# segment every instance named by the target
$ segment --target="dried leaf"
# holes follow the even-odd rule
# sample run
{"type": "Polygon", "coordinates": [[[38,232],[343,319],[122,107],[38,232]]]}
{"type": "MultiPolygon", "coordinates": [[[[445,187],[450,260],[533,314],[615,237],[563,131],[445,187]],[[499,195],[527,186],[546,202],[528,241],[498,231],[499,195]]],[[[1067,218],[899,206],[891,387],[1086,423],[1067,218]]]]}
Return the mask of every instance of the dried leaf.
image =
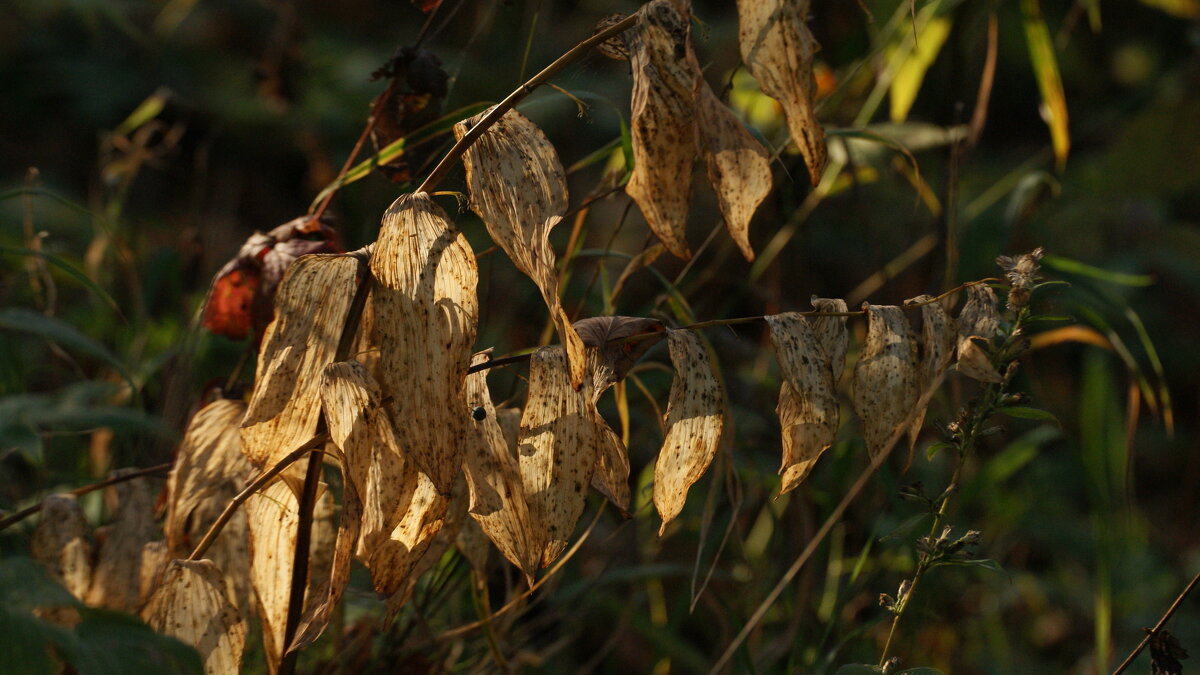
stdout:
{"type": "Polygon", "coordinates": [[[254,390],[242,426],[243,453],[260,469],[269,468],[297,447],[311,439],[315,433],[320,409],[319,398],[320,372],[334,357],[348,310],[355,293],[359,262],[356,257],[343,255],[312,255],[299,259],[286,273],[276,298],[276,318],[267,329],[259,356],[254,390]]]}
{"type": "Polygon", "coordinates": [[[765,317],[783,378],[777,411],[782,426],[783,460],[780,472],[783,477],[781,495],[793,489],[806,478],[823,452],[831,446],[836,435],[839,418],[838,401],[834,390],[832,370],[825,351],[806,318],[796,312],[765,317]]]}
{"type": "MultiPolygon", "coordinates": [[[[407,46],[400,48],[386,64],[372,74],[373,79],[387,77],[389,86],[372,102],[372,113],[376,120],[371,129],[371,139],[377,151],[381,151],[390,144],[437,120],[441,114],[443,102],[448,90],[448,76],[437,56],[429,51],[407,46]]],[[[393,182],[400,183],[412,180],[414,172],[428,156],[434,146],[430,143],[427,147],[408,145],[399,156],[389,162],[379,164],[375,167],[393,182]]],[[[439,0],[423,0],[425,4],[436,5],[439,0]]]]}
{"type": "Polygon", "coordinates": [[[631,131],[635,165],[624,191],[638,204],[650,228],[671,253],[682,259],[690,259],[691,253],[686,241],[685,230],[693,163],[696,154],[695,139],[694,91],[698,74],[687,60],[689,21],[669,0],[652,0],[640,9],[641,19],[628,36],[633,80],[631,107],[631,131]]]}
{"type": "Polygon", "coordinates": [[[665,420],[667,432],[655,466],[654,502],[663,521],[658,535],[665,533],[666,525],[682,511],[689,488],[704,474],[715,455],[723,429],[725,403],[721,389],[711,367],[705,349],[697,336],[687,330],[670,330],[668,334],[670,353],[675,371],[665,420]]]}
{"type": "Polygon", "coordinates": [[[958,320],[957,368],[960,373],[977,380],[990,383],[1002,382],[1003,378],[993,365],[986,351],[979,343],[987,345],[999,329],[999,320],[996,297],[991,288],[983,284],[977,284],[967,287],[968,300],[960,312],[958,320]]]}
{"type": "Polygon", "coordinates": [[[474,255],[465,238],[427,194],[419,193],[399,197],[384,215],[380,235],[370,262],[376,282],[372,290],[374,343],[380,346],[379,381],[388,415],[395,423],[399,444],[441,494],[448,495],[460,466],[468,432],[463,392],[466,371],[475,337],[478,313],[476,290],[478,274],[474,255]]]}
{"type": "Polygon", "coordinates": [[[623,517],[628,518],[632,517],[629,511],[631,496],[629,484],[630,466],[627,449],[617,434],[605,423],[601,422],[605,438],[597,457],[597,463],[592,476],[591,485],[614,505],[623,517]]]}
{"type": "MultiPolygon", "coordinates": [[[[934,302],[932,296],[921,295],[905,301],[905,305],[925,303],[921,305],[922,319],[921,360],[919,371],[918,390],[921,394],[940,378],[950,363],[949,356],[954,348],[956,332],[940,302],[934,302]]],[[[923,426],[926,410],[922,409],[916,414],[909,431],[909,463],[911,463],[913,449],[923,426]]]]}
{"type": "Polygon", "coordinates": [[[565,548],[585,505],[587,490],[598,454],[602,451],[604,440],[588,379],[578,392],[571,385],[565,357],[561,347],[544,347],[533,353],[530,366],[528,400],[522,417],[518,445],[518,459],[526,497],[529,502],[532,522],[540,525],[534,532],[535,550],[541,550],[540,564],[545,567],[555,560],[565,548]]]}
{"type": "Polygon", "coordinates": [[[160,540],[145,543],[141,551],[139,575],[139,596],[138,607],[144,607],[154,593],[158,589],[162,582],[163,575],[168,565],[174,558],[166,541],[160,540]]]}
{"type": "MultiPolygon", "coordinates": [[[[561,306],[555,253],[549,242],[549,233],[566,212],[568,196],[564,170],[555,149],[540,128],[515,110],[509,110],[480,136],[463,156],[471,198],[471,207],[483,220],[492,238],[507,254],[517,267],[537,284],[568,354],[574,387],[581,385],[585,372],[583,345],[561,306]]],[[[461,140],[491,109],[455,125],[455,137],[461,140]]]]}
{"type": "Polygon", "coordinates": [[[890,448],[887,444],[899,425],[907,420],[920,395],[916,343],[910,326],[901,308],[894,306],[878,306],[864,303],[863,308],[867,313],[869,322],[867,339],[854,370],[853,399],[855,410],[862,420],[867,448],[873,460],[890,448]]]}
{"type": "Polygon", "coordinates": [[[473,517],[464,521],[455,540],[456,547],[470,565],[474,573],[481,579],[486,579],[488,559],[490,551],[489,538],[483,531],[479,523],[473,517]]]}
{"type": "Polygon", "coordinates": [[[61,584],[73,595],[81,600],[85,597],[92,578],[92,546],[89,539],[90,528],[75,496],[68,494],[59,494],[46,497],[43,501],[39,523],[34,531],[30,545],[32,555],[49,573],[52,578],[61,584]]]}
{"type": "MultiPolygon", "coordinates": [[[[321,396],[332,443],[339,449],[348,484],[353,484],[355,495],[362,500],[361,529],[355,554],[370,570],[377,592],[390,595],[404,586],[413,568],[442,524],[447,502],[436,490],[427,476],[419,472],[411,458],[402,453],[392,423],[384,411],[380,387],[359,362],[351,361],[331,364],[323,373],[321,396]]],[[[343,543],[339,534],[338,547],[343,543]]]]}
{"type": "Polygon", "coordinates": [[[165,571],[161,582],[142,613],[144,620],[157,631],[176,638],[196,648],[203,659],[206,675],[232,675],[239,673],[248,629],[246,621],[228,598],[226,584],[220,569],[210,560],[191,561],[177,559],[170,562],[165,571]]]}
{"type": "MultiPolygon", "coordinates": [[[[846,353],[848,349],[849,337],[845,326],[847,317],[842,315],[834,317],[814,317],[811,323],[813,331],[823,348],[831,371],[832,381],[835,387],[841,379],[844,370],[846,353]]],[[[836,299],[820,298],[814,295],[809,299],[815,311],[825,313],[846,313],[848,308],[844,299],[836,299]]]]}
{"type": "Polygon", "coordinates": [[[737,0],[740,50],[744,64],[758,82],[762,91],[779,102],[783,108],[792,138],[805,158],[812,184],[818,183],[827,160],[824,132],[815,115],[814,106],[816,83],[813,72],[814,58],[819,46],[805,22],[809,9],[809,0],[737,0]]]}
{"type": "Polygon", "coordinates": [[[706,162],[708,179],[715,192],[720,210],[730,235],[748,261],[754,261],[755,255],[749,241],[749,225],[758,207],[771,191],[773,184],[769,153],[749,132],[738,118],[716,96],[701,76],[696,76],[696,117],[701,145],[706,162]]]}
{"type": "Polygon", "coordinates": [[[620,316],[606,316],[583,319],[573,324],[588,352],[588,363],[593,382],[593,394],[595,401],[613,384],[623,379],[628,372],[649,349],[662,340],[666,330],[661,321],[648,318],[620,316]],[[648,335],[645,339],[622,341],[636,335],[648,335]]]}
{"type": "MultiPolygon", "coordinates": [[[[154,519],[155,493],[148,478],[138,478],[107,487],[105,493],[106,508],[111,517],[111,523],[97,531],[97,559],[90,587],[85,602],[90,606],[133,612],[137,610],[140,589],[136,581],[140,575],[142,546],[158,536],[158,528],[154,519]]],[[[137,469],[119,469],[110,474],[115,477],[137,469]]]]}
{"type": "MultiPolygon", "coordinates": [[[[615,35],[596,46],[597,51],[608,58],[616,60],[629,60],[630,52],[625,35],[627,32],[615,35]]],[[[614,13],[605,16],[597,23],[593,31],[593,35],[597,34],[627,18],[626,14],[614,13]]]]}
{"type": "MultiPolygon", "coordinates": [[[[541,543],[535,535],[539,525],[532,520],[522,480],[520,465],[501,427],[486,381],[487,371],[480,371],[467,376],[467,405],[474,411],[472,415],[474,433],[464,457],[464,467],[469,493],[469,512],[487,538],[491,540],[502,555],[531,579],[541,558],[541,543]]],[[[490,356],[490,352],[481,352],[472,359],[473,364],[485,362],[490,356]]]]}

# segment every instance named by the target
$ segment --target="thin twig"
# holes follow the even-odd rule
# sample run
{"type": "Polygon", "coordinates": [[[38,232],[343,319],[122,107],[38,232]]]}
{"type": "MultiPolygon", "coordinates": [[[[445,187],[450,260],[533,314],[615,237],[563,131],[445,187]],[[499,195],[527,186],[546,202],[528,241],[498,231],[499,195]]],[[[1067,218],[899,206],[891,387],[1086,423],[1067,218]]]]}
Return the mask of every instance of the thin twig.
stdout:
{"type": "MultiPolygon", "coordinates": [[[[167,471],[172,467],[173,463],[165,463],[113,477],[96,483],[71,490],[68,494],[79,496],[120,483],[134,479],[167,471]]],[[[45,501],[42,501],[0,519],[0,532],[9,527],[42,510],[45,501]]]]}
{"type": "Polygon", "coordinates": [[[1113,675],[1119,675],[1127,669],[1141,652],[1166,624],[1187,597],[1200,582],[1200,573],[1196,574],[1160,619],[1153,629],[1147,632],[1146,636],[1113,673],[1113,675]]]}
{"type": "Polygon", "coordinates": [[[569,50],[510,94],[493,108],[452,147],[418,188],[416,192],[430,192],[437,187],[446,176],[450,169],[476,140],[482,134],[520,101],[531,93],[538,86],[587,53],[592,47],[633,26],[640,19],[636,13],[588,38],[569,50]]]}
{"type": "MultiPolygon", "coordinates": [[[[290,675],[294,674],[299,652],[289,648],[294,638],[303,613],[304,599],[308,584],[312,526],[323,462],[323,451],[317,448],[309,457],[302,493],[298,505],[299,520],[293,555],[293,561],[287,613],[283,638],[284,654],[278,671],[279,675],[290,675]]],[[[324,417],[323,412],[318,423],[324,427],[324,417]]]]}

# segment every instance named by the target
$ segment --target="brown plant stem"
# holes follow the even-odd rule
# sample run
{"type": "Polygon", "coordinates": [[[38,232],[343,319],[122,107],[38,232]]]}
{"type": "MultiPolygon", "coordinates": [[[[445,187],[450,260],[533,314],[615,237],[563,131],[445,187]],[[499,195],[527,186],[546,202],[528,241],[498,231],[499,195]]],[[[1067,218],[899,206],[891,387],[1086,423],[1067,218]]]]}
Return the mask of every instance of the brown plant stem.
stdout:
{"type": "MultiPolygon", "coordinates": [[[[309,457],[301,498],[298,505],[299,520],[293,556],[292,576],[290,585],[288,607],[283,638],[284,654],[278,671],[278,675],[292,675],[295,671],[299,651],[289,649],[302,617],[305,594],[308,584],[312,526],[314,512],[323,464],[323,451],[317,448],[309,457]]],[[[323,412],[319,421],[319,427],[324,427],[324,417],[323,412]]]]}
{"type": "MultiPolygon", "coordinates": [[[[169,462],[111,478],[92,484],[71,490],[68,494],[79,496],[120,483],[134,479],[168,471],[174,464],[169,462]]],[[[42,510],[44,502],[38,503],[10,514],[0,520],[0,532],[9,527],[42,510]]]]}
{"type": "Polygon", "coordinates": [[[592,47],[633,26],[640,19],[636,13],[580,42],[519,87],[493,108],[456,143],[439,162],[415,192],[430,192],[438,186],[453,166],[476,140],[484,132],[520,101],[531,93],[540,85],[588,52],[592,47]]]}
{"type": "Polygon", "coordinates": [[[1155,636],[1162,629],[1188,596],[1200,582],[1200,573],[1197,573],[1165,612],[1153,629],[1147,631],[1146,637],[1141,642],[1114,671],[1112,675],[1119,675],[1127,669],[1155,636]]]}

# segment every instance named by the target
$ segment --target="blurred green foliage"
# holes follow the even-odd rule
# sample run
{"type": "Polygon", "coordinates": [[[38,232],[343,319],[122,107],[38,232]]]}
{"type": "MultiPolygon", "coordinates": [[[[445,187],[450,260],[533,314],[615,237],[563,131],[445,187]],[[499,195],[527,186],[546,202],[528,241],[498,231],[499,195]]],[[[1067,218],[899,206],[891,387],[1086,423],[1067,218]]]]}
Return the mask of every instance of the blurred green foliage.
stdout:
{"type": "MultiPolygon", "coordinates": [[[[608,294],[629,259],[653,241],[623,194],[598,201],[587,215],[564,295],[581,317],[604,312],[664,316],[679,322],[806,308],[810,294],[886,304],[997,273],[995,256],[1045,246],[1047,276],[1071,283],[1040,291],[1034,306],[1094,330],[1086,340],[1049,341],[1022,360],[1022,388],[1059,422],[1008,418],[964,468],[949,522],[984,532],[980,554],[1004,569],[940,568],[923,585],[893,647],[906,664],[957,673],[1105,673],[1136,644],[1200,565],[1200,428],[1200,161],[1200,13],[1192,3],[1041,3],[1068,110],[1071,155],[1057,168],[1028,40],[1029,1],[916,2],[912,13],[949,29],[932,37],[918,81],[904,122],[886,121],[888,83],[914,30],[907,1],[813,2],[812,25],[830,87],[820,111],[843,173],[812,192],[798,155],[783,151],[777,187],[751,228],[759,263],[746,263],[720,231],[689,266],[666,256],[631,277],[611,307],[608,294]],[[954,151],[955,128],[972,120],[994,12],[998,31],[995,77],[980,142],[968,151],[954,151]]],[[[248,235],[302,215],[345,160],[382,85],[370,77],[400,46],[412,45],[428,17],[403,0],[312,2],[206,0],[12,0],[0,6],[0,332],[0,509],[11,510],[121,466],[162,463],[206,387],[228,379],[245,346],[197,331],[196,315],[211,276],[248,235]]],[[[500,638],[513,663],[544,672],[699,672],[716,659],[866,464],[854,421],[801,489],[776,500],[780,429],[773,412],[779,377],[761,326],[709,331],[733,411],[727,450],[695,488],[680,522],[659,540],[646,491],[661,433],[648,393],[662,406],[671,379],[659,347],[628,383],[636,519],[602,514],[580,551],[500,638]]],[[[920,509],[896,492],[916,480],[940,492],[952,471],[944,452],[925,460],[928,434],[906,475],[899,457],[878,475],[734,659],[736,672],[837,672],[845,664],[875,662],[891,621],[876,600],[913,570],[920,509]]],[[[611,0],[444,0],[421,44],[439,57],[451,78],[445,111],[498,99],[586,35],[604,14],[638,6],[611,0]]],[[[451,552],[391,625],[359,576],[347,594],[347,616],[301,659],[303,664],[382,673],[455,661],[461,670],[489,667],[488,643],[478,632],[439,641],[436,634],[475,618],[467,566],[451,552]]],[[[547,87],[520,107],[546,129],[571,174],[572,205],[596,189],[606,166],[625,166],[629,80],[626,65],[590,55],[554,80],[589,108],[547,87]]],[[[694,34],[707,77],[776,149],[787,139],[777,117],[738,70],[734,3],[696,0],[694,34]]],[[[547,320],[534,286],[498,254],[481,259],[481,347],[503,354],[537,344],[547,320]]],[[[345,248],[373,240],[381,212],[404,188],[375,173],[340,190],[332,205],[345,248]]],[[[695,249],[720,222],[711,195],[697,188],[689,235],[695,249]]],[[[1170,626],[1185,648],[1200,649],[1200,615],[1193,598],[1170,626]]],[[[947,421],[972,392],[962,381],[939,393],[929,419],[947,421]]],[[[486,585],[495,608],[516,578],[497,564],[486,585]]],[[[457,219],[478,252],[491,245],[478,219],[464,211],[457,219]]],[[[6,571],[26,547],[19,527],[0,536],[6,571]]],[[[519,374],[493,374],[496,395],[520,396],[519,374]]],[[[442,135],[426,145],[435,158],[449,143],[442,135]]],[[[573,222],[553,234],[560,255],[573,222]]],[[[459,171],[442,189],[465,191],[459,171]]]]}

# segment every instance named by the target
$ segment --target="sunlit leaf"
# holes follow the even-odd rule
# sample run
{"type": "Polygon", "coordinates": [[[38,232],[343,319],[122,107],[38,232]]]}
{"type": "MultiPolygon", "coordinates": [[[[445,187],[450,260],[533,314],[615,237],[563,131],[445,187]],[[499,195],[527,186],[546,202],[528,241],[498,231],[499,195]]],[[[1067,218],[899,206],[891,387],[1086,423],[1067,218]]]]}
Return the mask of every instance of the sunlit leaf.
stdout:
{"type": "Polygon", "coordinates": [[[839,418],[838,403],[833,384],[833,372],[824,348],[806,318],[797,313],[765,316],[783,379],[777,409],[782,429],[783,449],[781,494],[794,489],[809,475],[819,458],[832,444],[837,431],[839,418]]]}
{"type": "Polygon", "coordinates": [[[210,560],[174,560],[168,566],[157,589],[142,612],[143,617],[149,625],[159,632],[175,637],[197,649],[204,660],[205,675],[233,675],[239,672],[248,628],[244,619],[229,599],[225,580],[220,569],[210,560]]]}
{"type": "Polygon", "coordinates": [[[920,397],[916,342],[902,308],[864,304],[869,323],[866,341],[854,370],[853,397],[855,411],[862,421],[866,444],[871,457],[875,459],[888,448],[887,443],[901,424],[905,422],[920,397]]]}
{"type": "Polygon", "coordinates": [[[1052,38],[1042,15],[1039,0],[1021,0],[1021,9],[1030,58],[1041,96],[1044,117],[1049,128],[1056,162],[1060,171],[1064,168],[1070,147],[1070,139],[1068,127],[1068,109],[1052,38]]]}

